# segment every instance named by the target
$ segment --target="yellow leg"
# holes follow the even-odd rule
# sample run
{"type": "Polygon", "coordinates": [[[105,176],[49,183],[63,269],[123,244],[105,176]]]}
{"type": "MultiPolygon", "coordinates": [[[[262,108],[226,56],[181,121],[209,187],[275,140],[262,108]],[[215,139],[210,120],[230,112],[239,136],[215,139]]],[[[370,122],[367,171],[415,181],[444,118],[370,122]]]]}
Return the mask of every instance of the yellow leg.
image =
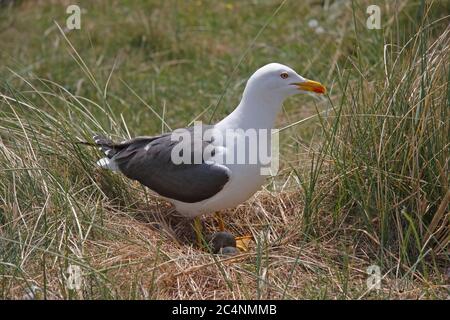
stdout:
{"type": "Polygon", "coordinates": [[[201,248],[203,244],[203,242],[202,225],[200,217],[195,217],[194,220],[194,230],[196,235],[197,245],[201,248]]]}
{"type": "Polygon", "coordinates": [[[216,212],[218,213],[215,213],[216,219],[218,222],[219,227],[219,231],[223,232],[224,230],[225,232],[225,225],[223,219],[223,218],[220,212],[216,212]]]}

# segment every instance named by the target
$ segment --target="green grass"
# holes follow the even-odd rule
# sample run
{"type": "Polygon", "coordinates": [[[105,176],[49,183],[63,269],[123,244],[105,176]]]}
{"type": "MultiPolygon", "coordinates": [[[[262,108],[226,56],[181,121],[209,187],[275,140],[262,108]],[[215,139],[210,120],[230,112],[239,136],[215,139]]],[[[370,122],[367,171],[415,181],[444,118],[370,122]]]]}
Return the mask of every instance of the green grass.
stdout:
{"type": "MultiPolygon", "coordinates": [[[[443,1],[375,1],[382,9],[383,30],[368,30],[365,26],[367,1],[301,1],[224,1],[82,1],[82,30],[65,31],[65,1],[20,1],[0,8],[0,167],[0,298],[20,298],[32,289],[36,298],[61,299],[103,298],[107,299],[224,298],[348,299],[361,298],[445,298],[448,294],[445,275],[448,270],[449,214],[449,50],[448,5],[443,1]],[[251,251],[233,260],[214,257],[185,243],[178,243],[173,236],[184,223],[169,215],[169,205],[123,177],[95,169],[96,152],[74,143],[78,139],[89,139],[93,133],[105,133],[118,139],[138,135],[151,135],[189,124],[192,120],[215,121],[229,113],[239,100],[247,77],[260,66],[274,61],[290,65],[305,77],[323,82],[330,91],[326,100],[298,96],[287,101],[277,122],[281,132],[281,175],[268,181],[263,191],[226,216],[228,225],[235,234],[252,233],[257,240],[251,251]],[[366,290],[366,267],[373,264],[380,265],[383,279],[381,291],[366,290]],[[82,290],[71,290],[66,283],[68,265],[79,265],[84,273],[82,290]],[[309,19],[316,19],[326,32],[318,34],[308,26],[309,19]]],[[[207,231],[215,228],[211,219],[205,219],[207,231]]]]}

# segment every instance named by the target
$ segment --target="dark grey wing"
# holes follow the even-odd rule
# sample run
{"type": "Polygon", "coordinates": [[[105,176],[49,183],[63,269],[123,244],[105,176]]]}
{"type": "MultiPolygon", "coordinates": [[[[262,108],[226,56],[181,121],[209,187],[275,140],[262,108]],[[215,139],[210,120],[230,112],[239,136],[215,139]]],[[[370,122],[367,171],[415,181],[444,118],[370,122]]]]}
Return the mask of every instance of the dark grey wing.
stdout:
{"type": "Polygon", "coordinates": [[[106,156],[110,159],[114,156],[119,152],[123,151],[129,148],[129,151],[133,150],[147,144],[156,139],[157,139],[163,136],[144,136],[138,137],[118,143],[114,143],[111,139],[101,135],[96,135],[92,137],[94,138],[95,144],[99,146],[99,149],[104,152],[106,156]]]}
{"type": "MultiPolygon", "coordinates": [[[[223,166],[202,162],[198,164],[175,164],[171,158],[171,153],[174,146],[180,142],[176,141],[171,141],[171,134],[167,134],[156,137],[148,137],[136,138],[128,142],[126,141],[120,144],[120,149],[115,154],[113,159],[123,174],[129,178],[136,180],[156,192],[162,196],[184,202],[193,203],[207,199],[213,196],[220,191],[229,180],[229,170],[223,166]]],[[[202,150],[212,141],[202,141],[202,150]]],[[[192,155],[191,161],[193,157],[194,148],[192,148],[192,155]]]]}

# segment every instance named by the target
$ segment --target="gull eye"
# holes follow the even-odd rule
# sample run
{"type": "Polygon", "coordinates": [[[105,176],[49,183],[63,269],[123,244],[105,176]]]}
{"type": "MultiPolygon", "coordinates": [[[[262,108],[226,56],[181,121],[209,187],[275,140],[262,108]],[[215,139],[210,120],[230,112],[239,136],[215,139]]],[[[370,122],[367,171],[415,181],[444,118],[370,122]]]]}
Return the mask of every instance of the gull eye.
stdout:
{"type": "Polygon", "coordinates": [[[284,72],[280,74],[280,77],[283,79],[287,79],[289,76],[287,72],[284,72]]]}

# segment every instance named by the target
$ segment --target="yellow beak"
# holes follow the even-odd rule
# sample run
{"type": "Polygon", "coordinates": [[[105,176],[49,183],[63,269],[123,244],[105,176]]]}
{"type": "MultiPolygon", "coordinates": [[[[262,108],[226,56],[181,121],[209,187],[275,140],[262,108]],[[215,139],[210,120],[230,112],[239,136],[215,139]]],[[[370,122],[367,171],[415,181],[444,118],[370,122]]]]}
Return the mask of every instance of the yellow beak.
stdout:
{"type": "Polygon", "coordinates": [[[310,80],[306,80],[306,81],[292,84],[296,85],[299,90],[315,92],[315,93],[324,94],[326,93],[326,89],[321,83],[314,81],[310,80]]]}

